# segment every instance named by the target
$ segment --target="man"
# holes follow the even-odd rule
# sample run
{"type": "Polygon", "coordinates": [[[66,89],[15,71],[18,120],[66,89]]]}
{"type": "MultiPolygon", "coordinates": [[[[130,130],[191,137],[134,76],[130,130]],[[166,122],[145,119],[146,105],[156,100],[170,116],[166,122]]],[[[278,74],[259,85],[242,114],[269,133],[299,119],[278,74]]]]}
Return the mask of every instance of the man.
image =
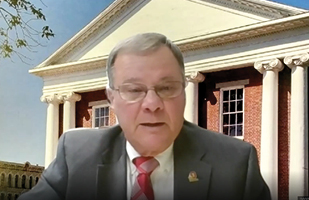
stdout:
{"type": "Polygon", "coordinates": [[[38,184],[29,192],[21,196],[19,200],[40,200],[117,199],[135,200],[140,199],[173,200],[201,199],[216,200],[226,199],[235,200],[266,200],[270,199],[269,190],[260,173],[255,149],[252,145],[219,133],[214,133],[199,127],[184,120],[183,116],[185,105],[185,88],[184,63],[182,55],[178,47],[161,34],[153,33],[146,33],[136,35],[119,43],[112,51],[107,62],[109,85],[107,93],[111,105],[120,124],[105,130],[78,130],[65,133],[60,139],[56,158],[44,172],[38,184]]]}

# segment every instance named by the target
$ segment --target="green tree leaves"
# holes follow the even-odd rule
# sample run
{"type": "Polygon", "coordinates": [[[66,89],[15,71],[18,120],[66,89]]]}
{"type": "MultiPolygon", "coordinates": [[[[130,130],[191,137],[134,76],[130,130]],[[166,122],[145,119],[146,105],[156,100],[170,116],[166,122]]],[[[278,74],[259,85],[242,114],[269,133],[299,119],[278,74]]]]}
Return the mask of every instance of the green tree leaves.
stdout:
{"type": "Polygon", "coordinates": [[[8,58],[15,54],[22,60],[27,57],[23,55],[19,52],[19,49],[24,48],[28,49],[29,51],[33,51],[33,48],[41,45],[40,38],[48,39],[54,36],[53,32],[48,25],[43,26],[41,30],[34,27],[38,21],[42,22],[46,21],[46,17],[43,13],[41,8],[37,8],[34,4],[29,1],[23,0],[0,0],[0,58],[8,58]]]}

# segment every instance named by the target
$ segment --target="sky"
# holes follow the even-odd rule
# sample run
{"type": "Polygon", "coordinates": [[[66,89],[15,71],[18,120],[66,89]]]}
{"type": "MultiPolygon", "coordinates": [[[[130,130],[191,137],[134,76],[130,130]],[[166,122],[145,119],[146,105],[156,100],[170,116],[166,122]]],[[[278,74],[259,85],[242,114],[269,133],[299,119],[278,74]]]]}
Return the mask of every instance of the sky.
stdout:
{"type": "MultiPolygon", "coordinates": [[[[28,161],[32,164],[44,165],[45,147],[46,119],[46,114],[47,104],[41,102],[40,99],[42,92],[43,82],[41,78],[28,73],[28,70],[33,68],[42,62],[85,26],[110,4],[113,0],[43,0],[45,5],[35,4],[42,8],[47,20],[46,23],[38,24],[38,27],[48,24],[56,35],[48,41],[42,41],[44,46],[35,48],[35,52],[22,52],[31,59],[27,65],[16,58],[10,59],[0,58],[0,160],[5,161],[23,163],[28,161]]],[[[309,10],[309,0],[275,0],[273,1],[309,10]]],[[[36,3],[41,1],[32,1],[36,3]]],[[[0,20],[0,27],[2,22],[0,20]]]]}

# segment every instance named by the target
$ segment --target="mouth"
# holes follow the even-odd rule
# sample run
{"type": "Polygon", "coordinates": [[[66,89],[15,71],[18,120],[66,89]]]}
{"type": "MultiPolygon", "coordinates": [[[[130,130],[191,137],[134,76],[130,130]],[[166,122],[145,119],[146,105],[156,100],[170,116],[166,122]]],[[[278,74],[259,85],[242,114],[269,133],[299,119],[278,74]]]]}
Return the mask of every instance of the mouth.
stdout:
{"type": "Polygon", "coordinates": [[[141,123],[140,125],[148,127],[157,127],[162,126],[166,123],[160,122],[156,122],[158,123],[141,123]]]}

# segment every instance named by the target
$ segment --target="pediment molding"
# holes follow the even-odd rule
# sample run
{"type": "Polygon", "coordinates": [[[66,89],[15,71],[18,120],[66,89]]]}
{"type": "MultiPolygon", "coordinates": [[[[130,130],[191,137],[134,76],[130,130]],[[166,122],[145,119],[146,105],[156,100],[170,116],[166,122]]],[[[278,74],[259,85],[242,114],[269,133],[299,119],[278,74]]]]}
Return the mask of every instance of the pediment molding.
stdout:
{"type": "Polygon", "coordinates": [[[291,30],[304,27],[309,27],[309,13],[305,13],[305,14],[294,16],[287,18],[265,22],[251,25],[229,30],[222,32],[204,35],[197,37],[191,38],[176,42],[180,48],[183,52],[197,50],[206,48],[211,47],[224,45],[242,40],[255,38],[273,34],[280,32],[285,31],[291,30]]]}
{"type": "Polygon", "coordinates": [[[66,74],[74,72],[85,71],[87,71],[101,68],[105,68],[106,64],[107,56],[103,56],[101,57],[87,60],[83,61],[79,61],[61,64],[47,66],[43,68],[35,68],[31,70],[29,70],[29,73],[42,77],[59,75],[60,74],[66,74]]]}
{"type": "Polygon", "coordinates": [[[201,1],[212,3],[223,6],[231,8],[242,11],[244,11],[261,16],[266,17],[272,18],[273,19],[286,17],[306,12],[306,10],[295,8],[291,6],[287,6],[282,4],[277,3],[268,1],[252,0],[203,0],[201,1]]]}

